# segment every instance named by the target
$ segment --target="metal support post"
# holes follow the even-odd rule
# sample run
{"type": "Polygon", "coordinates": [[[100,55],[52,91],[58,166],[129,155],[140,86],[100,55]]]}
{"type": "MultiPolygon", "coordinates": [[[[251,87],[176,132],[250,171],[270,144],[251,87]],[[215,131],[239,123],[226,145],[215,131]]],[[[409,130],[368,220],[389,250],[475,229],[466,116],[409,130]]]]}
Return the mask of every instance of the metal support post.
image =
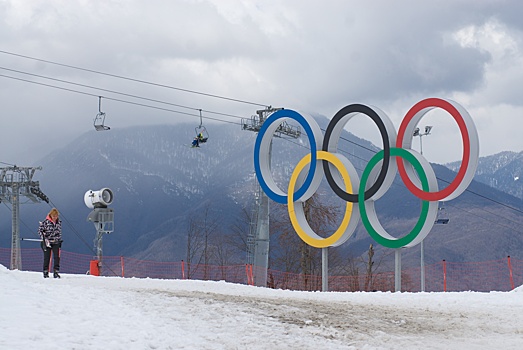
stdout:
{"type": "Polygon", "coordinates": [[[260,202],[258,210],[258,222],[256,232],[254,252],[254,270],[253,272],[254,282],[256,286],[260,286],[267,287],[267,278],[269,247],[269,200],[266,194],[262,192],[260,198],[260,202]]]}
{"type": "MultiPolygon", "coordinates": [[[[254,259],[254,268],[255,270],[253,274],[255,286],[267,287],[267,276],[269,253],[269,197],[262,191],[260,191],[259,203],[255,242],[254,259]]],[[[272,151],[272,140],[269,147],[269,165],[271,161],[272,151]]]]}
{"type": "Polygon", "coordinates": [[[322,290],[323,292],[327,292],[329,290],[328,287],[328,247],[324,247],[323,249],[322,247],[322,290]]]}
{"type": "Polygon", "coordinates": [[[101,264],[103,255],[103,243],[102,239],[104,231],[97,231],[97,235],[96,233],[94,244],[97,256],[97,259],[100,264],[101,264]]]}
{"type": "Polygon", "coordinates": [[[17,183],[12,184],[12,236],[11,251],[11,255],[10,270],[22,270],[21,261],[20,241],[19,226],[19,188],[17,183]]]}
{"type": "Polygon", "coordinates": [[[425,266],[424,247],[424,240],[422,240],[420,244],[420,249],[421,253],[420,254],[421,262],[420,266],[421,274],[421,287],[420,285],[421,292],[425,292],[425,266]]]}
{"type": "MultiPolygon", "coordinates": [[[[420,289],[423,293],[425,290],[425,277],[424,244],[424,240],[422,240],[420,244],[420,281],[421,279],[420,285],[420,289]]],[[[425,126],[424,132],[421,132],[419,128],[415,128],[413,136],[419,136],[420,140],[420,154],[423,155],[423,151],[422,136],[426,136],[431,134],[432,126],[425,126]]]]}
{"type": "Polygon", "coordinates": [[[401,292],[401,248],[399,248],[395,250],[395,292],[401,292]]]}
{"type": "Polygon", "coordinates": [[[95,208],[88,216],[87,220],[93,223],[96,229],[96,235],[94,241],[95,250],[96,250],[99,272],[101,274],[102,261],[103,257],[103,234],[108,234],[114,232],[114,210],[106,207],[100,208],[95,208]]]}

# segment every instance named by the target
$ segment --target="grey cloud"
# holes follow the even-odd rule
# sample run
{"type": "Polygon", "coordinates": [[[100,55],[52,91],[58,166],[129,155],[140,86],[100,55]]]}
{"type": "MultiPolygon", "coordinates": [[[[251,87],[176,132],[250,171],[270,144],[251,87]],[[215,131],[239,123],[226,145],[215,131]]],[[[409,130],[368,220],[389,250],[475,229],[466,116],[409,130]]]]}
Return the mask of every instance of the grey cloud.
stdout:
{"type": "MultiPolygon", "coordinates": [[[[522,79],[516,70],[492,71],[495,58],[478,48],[460,46],[452,38],[452,33],[471,25],[480,27],[494,18],[502,22],[521,48],[523,35],[520,18],[523,4],[518,1],[381,1],[363,2],[335,0],[322,2],[297,0],[232,2],[210,1],[122,1],[56,2],[52,0],[39,4],[13,1],[0,1],[0,38],[4,50],[110,73],[261,103],[328,114],[351,102],[393,105],[412,96],[429,95],[451,96],[460,92],[479,108],[488,109],[499,102],[521,107],[519,92],[522,79]],[[15,19],[12,9],[14,5],[29,8],[25,16],[15,19]]],[[[4,114],[24,116],[19,119],[34,127],[13,126],[12,134],[29,135],[33,139],[43,132],[51,132],[53,124],[60,125],[61,132],[68,140],[90,128],[97,106],[97,99],[12,81],[2,78],[0,82],[4,114]]],[[[128,82],[8,56],[0,54],[0,65],[86,84],[195,107],[248,116],[258,107],[227,103],[207,98],[128,82]]],[[[175,122],[183,117],[107,101],[105,106],[114,128],[142,122],[175,122]]],[[[6,135],[0,144],[3,149],[17,141],[14,136],[6,135]]],[[[508,58],[505,65],[521,62],[521,51],[508,58]]]]}

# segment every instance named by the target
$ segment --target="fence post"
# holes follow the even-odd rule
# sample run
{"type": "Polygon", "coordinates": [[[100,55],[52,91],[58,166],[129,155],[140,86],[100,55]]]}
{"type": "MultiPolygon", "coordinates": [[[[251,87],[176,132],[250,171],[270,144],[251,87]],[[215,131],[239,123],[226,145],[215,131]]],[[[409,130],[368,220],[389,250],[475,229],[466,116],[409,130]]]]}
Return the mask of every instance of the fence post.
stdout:
{"type": "Polygon", "coordinates": [[[182,279],[185,279],[185,267],[184,260],[181,260],[181,265],[182,275],[182,279]]]}
{"type": "Polygon", "coordinates": [[[250,264],[249,267],[249,271],[251,282],[251,286],[254,286],[254,282],[253,269],[253,264],[250,264]]]}
{"type": "Polygon", "coordinates": [[[447,278],[446,265],[446,261],[447,260],[443,259],[443,288],[445,293],[447,290],[447,278]]]}
{"type": "Polygon", "coordinates": [[[513,272],[511,262],[510,256],[508,256],[507,259],[508,259],[509,277],[510,278],[511,290],[514,290],[515,286],[514,287],[513,272]]]}
{"type": "Polygon", "coordinates": [[[120,257],[121,259],[120,258],[121,262],[121,276],[124,277],[125,277],[124,270],[124,258],[123,256],[120,257]]]}

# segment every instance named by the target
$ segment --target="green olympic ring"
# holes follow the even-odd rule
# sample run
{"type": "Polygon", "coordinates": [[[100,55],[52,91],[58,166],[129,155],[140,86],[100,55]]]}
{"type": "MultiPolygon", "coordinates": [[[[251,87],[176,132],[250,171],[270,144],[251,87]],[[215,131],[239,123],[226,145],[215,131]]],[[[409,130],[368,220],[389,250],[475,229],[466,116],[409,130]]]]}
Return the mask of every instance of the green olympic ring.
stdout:
{"type": "MultiPolygon", "coordinates": [[[[397,248],[414,246],[419,243],[427,236],[431,229],[436,218],[438,209],[437,202],[432,201],[422,200],[422,207],[420,216],[416,224],[410,233],[400,238],[392,237],[379,223],[374,206],[375,201],[372,200],[364,201],[364,192],[373,168],[383,159],[384,152],[380,151],[372,157],[363,172],[359,188],[358,201],[362,222],[368,233],[377,243],[389,248],[397,248]]],[[[423,191],[437,191],[437,180],[434,171],[428,162],[422,157],[417,154],[401,148],[391,148],[391,156],[401,157],[407,161],[413,166],[417,173],[421,182],[423,191]]]]}

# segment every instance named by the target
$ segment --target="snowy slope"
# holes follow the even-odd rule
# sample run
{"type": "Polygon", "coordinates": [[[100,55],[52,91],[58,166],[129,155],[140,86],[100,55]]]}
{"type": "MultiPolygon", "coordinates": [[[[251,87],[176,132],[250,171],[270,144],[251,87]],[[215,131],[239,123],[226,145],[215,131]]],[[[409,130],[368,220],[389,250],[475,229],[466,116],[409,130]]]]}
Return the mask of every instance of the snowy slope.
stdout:
{"type": "Polygon", "coordinates": [[[284,291],[219,282],[175,280],[131,279],[77,275],[63,275],[62,280],[43,279],[40,273],[11,271],[0,265],[0,349],[277,349],[472,349],[520,349],[523,341],[523,287],[511,292],[473,293],[332,293],[284,291]]]}

